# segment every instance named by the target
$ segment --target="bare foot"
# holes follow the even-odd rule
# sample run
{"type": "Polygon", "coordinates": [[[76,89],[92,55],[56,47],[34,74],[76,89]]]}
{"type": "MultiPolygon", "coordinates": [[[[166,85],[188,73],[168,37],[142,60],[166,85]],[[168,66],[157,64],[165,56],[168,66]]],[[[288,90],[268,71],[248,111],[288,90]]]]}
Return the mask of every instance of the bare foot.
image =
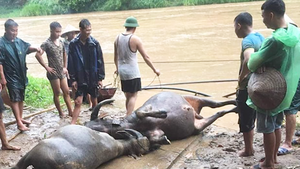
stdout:
{"type": "Polygon", "coordinates": [[[22,126],[18,126],[18,129],[21,131],[28,131],[29,129],[29,128],[23,125],[22,126]]]}
{"type": "Polygon", "coordinates": [[[3,150],[7,150],[20,151],[21,149],[21,148],[9,145],[5,146],[2,146],[1,149],[3,150]]]}
{"type": "Polygon", "coordinates": [[[243,150],[239,151],[238,154],[239,157],[246,157],[253,156],[254,155],[254,151],[252,152],[246,152],[244,148],[243,150]]]}
{"type": "Polygon", "coordinates": [[[23,124],[27,124],[28,125],[32,123],[23,119],[21,120],[23,124]]]}
{"type": "MultiPolygon", "coordinates": [[[[261,163],[265,161],[265,157],[264,157],[260,159],[259,162],[261,163]]],[[[273,164],[279,164],[277,160],[273,162],[275,163],[273,164]]]]}

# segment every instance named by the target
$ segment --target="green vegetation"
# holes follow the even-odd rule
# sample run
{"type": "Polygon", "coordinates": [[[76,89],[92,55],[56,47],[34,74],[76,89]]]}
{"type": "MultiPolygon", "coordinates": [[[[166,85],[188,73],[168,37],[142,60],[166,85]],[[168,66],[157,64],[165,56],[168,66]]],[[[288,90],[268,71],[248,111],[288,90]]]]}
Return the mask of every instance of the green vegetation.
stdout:
{"type": "Polygon", "coordinates": [[[96,11],[112,11],[125,10],[138,9],[155,8],[175,6],[187,6],[208,4],[225,3],[245,2],[254,1],[260,1],[258,0],[9,0],[11,1],[4,0],[0,0],[1,7],[0,8],[0,17],[31,16],[48,15],[57,14],[76,13],[96,11]]]}
{"type": "MultiPolygon", "coordinates": [[[[28,78],[28,86],[26,87],[25,96],[25,104],[28,106],[36,107],[40,108],[44,108],[49,107],[49,106],[54,104],[53,101],[53,95],[52,91],[51,86],[48,80],[43,78],[35,78],[29,75],[28,78]]],[[[60,99],[61,103],[63,103],[63,99],[61,96],[60,99]]]]}

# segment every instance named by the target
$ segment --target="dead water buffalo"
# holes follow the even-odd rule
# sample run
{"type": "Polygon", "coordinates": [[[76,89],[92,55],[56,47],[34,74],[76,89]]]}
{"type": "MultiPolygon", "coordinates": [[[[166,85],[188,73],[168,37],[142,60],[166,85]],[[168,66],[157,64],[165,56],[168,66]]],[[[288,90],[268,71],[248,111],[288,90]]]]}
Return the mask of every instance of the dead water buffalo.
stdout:
{"type": "MultiPolygon", "coordinates": [[[[230,104],[236,105],[236,100],[231,100],[222,102],[218,102],[193,96],[183,96],[170,92],[162,92],[152,97],[144,103],[141,107],[134,111],[131,115],[120,121],[111,120],[97,119],[99,110],[103,103],[101,101],[94,109],[91,116],[91,121],[85,123],[86,126],[94,130],[100,131],[108,133],[114,137],[117,138],[116,132],[125,129],[133,129],[139,131],[148,138],[151,144],[168,144],[170,140],[174,140],[183,139],[200,132],[215,121],[215,120],[229,112],[236,112],[235,108],[228,110],[221,111],[207,118],[200,117],[200,112],[203,107],[208,107],[215,108],[230,104]]],[[[105,102],[112,102],[110,99],[105,102]]]]}
{"type": "Polygon", "coordinates": [[[137,132],[133,130],[128,130],[120,132],[119,133],[127,138],[126,140],[116,140],[106,133],[94,131],[84,126],[74,125],[69,125],[64,127],[63,127],[56,132],[48,139],[43,140],[38,144],[21,159],[13,169],[25,169],[31,165],[36,169],[94,169],[103,163],[124,154],[140,155],[146,153],[149,149],[149,143],[148,139],[137,132]]]}

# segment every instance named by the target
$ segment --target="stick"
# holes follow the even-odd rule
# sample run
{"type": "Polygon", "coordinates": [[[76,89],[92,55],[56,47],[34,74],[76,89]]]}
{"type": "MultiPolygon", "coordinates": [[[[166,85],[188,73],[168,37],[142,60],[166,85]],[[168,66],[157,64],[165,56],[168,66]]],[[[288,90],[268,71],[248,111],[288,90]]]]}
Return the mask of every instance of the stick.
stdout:
{"type": "MultiPolygon", "coordinates": [[[[24,117],[23,118],[23,119],[27,119],[33,116],[44,113],[45,112],[47,112],[55,109],[56,107],[55,106],[41,111],[40,112],[36,112],[28,115],[24,117]]],[[[4,123],[5,127],[9,126],[7,125],[15,124],[16,122],[16,120],[10,122],[4,123]]],[[[67,104],[63,104],[60,106],[64,106],[67,104]]],[[[74,102],[73,100],[72,103],[74,102]]]]}
{"type": "MultiPolygon", "coordinates": [[[[186,82],[170,83],[161,84],[157,85],[150,85],[153,86],[161,86],[172,85],[176,85],[189,84],[204,83],[214,83],[229,82],[234,82],[239,80],[233,79],[228,79],[226,80],[212,80],[202,81],[186,82]]],[[[148,87],[150,87],[149,85],[148,87]]]]}
{"type": "Polygon", "coordinates": [[[231,92],[233,93],[230,93],[226,95],[225,95],[221,97],[229,98],[228,97],[236,94],[236,92],[231,92]]]}
{"type": "Polygon", "coordinates": [[[207,97],[211,97],[211,96],[207,94],[201,93],[197,91],[187,89],[179,88],[168,87],[160,86],[157,87],[153,86],[149,86],[147,87],[143,87],[142,90],[158,89],[162,89],[177,90],[189,92],[200,95],[207,97]]]}

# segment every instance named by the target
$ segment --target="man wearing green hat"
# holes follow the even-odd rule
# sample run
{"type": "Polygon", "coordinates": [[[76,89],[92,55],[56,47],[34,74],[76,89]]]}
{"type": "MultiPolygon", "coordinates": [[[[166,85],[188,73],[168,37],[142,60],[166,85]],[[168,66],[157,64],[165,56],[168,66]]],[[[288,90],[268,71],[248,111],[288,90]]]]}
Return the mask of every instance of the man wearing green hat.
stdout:
{"type": "Polygon", "coordinates": [[[119,34],[114,43],[114,62],[116,66],[116,73],[120,75],[122,90],[124,92],[126,99],[126,103],[127,116],[133,112],[135,104],[137,98],[137,94],[141,89],[141,78],[137,60],[137,50],[141,54],[144,60],[148,66],[152,69],[154,73],[158,76],[160,75],[160,71],[154,67],[148,55],[144,49],[143,44],[141,40],[138,36],[134,35],[136,29],[139,25],[136,18],[132,17],[128,17],[125,22],[124,26],[126,30],[124,33],[119,34]]]}

